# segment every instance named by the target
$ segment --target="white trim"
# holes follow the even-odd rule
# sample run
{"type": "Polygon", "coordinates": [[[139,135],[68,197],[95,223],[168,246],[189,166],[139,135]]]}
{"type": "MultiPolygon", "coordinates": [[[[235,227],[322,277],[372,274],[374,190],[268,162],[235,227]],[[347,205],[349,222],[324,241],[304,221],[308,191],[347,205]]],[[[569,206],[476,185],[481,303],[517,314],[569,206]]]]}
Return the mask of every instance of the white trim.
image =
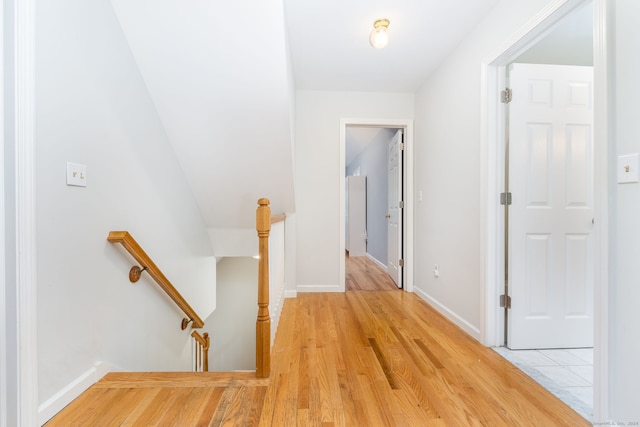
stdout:
{"type": "Polygon", "coordinates": [[[358,126],[383,127],[392,128],[403,128],[405,132],[405,156],[404,181],[405,185],[404,194],[405,198],[404,221],[404,253],[405,266],[403,270],[404,277],[403,284],[404,291],[414,292],[414,250],[413,246],[414,216],[414,131],[413,120],[409,119],[352,119],[342,118],[340,122],[340,166],[339,189],[340,223],[339,232],[340,252],[339,287],[343,293],[345,289],[345,282],[346,268],[344,255],[345,251],[345,177],[344,172],[345,168],[346,130],[347,125],[358,126]]]}
{"type": "Polygon", "coordinates": [[[611,105],[610,100],[613,95],[608,89],[613,87],[614,76],[609,64],[611,41],[610,31],[614,28],[610,25],[610,20],[613,15],[613,2],[606,0],[594,0],[594,110],[595,117],[594,128],[595,150],[595,187],[596,246],[594,267],[595,271],[594,312],[594,422],[602,422],[609,421],[609,356],[608,333],[610,329],[609,318],[609,273],[608,258],[610,253],[609,226],[610,219],[608,214],[610,196],[609,191],[608,167],[610,159],[616,158],[615,148],[612,136],[613,117],[610,117],[611,105]]]}
{"type": "Polygon", "coordinates": [[[285,294],[284,295],[285,299],[292,298],[297,298],[297,291],[295,290],[285,290],[285,294]]]}
{"type": "Polygon", "coordinates": [[[344,292],[345,288],[338,285],[314,285],[310,284],[308,285],[298,285],[295,292],[298,293],[321,292],[344,292]]]}
{"type": "Polygon", "coordinates": [[[479,329],[450,309],[448,307],[432,297],[423,290],[419,288],[416,288],[415,293],[422,299],[455,324],[467,333],[477,340],[479,340],[481,333],[479,329]]]}
{"type": "Polygon", "coordinates": [[[43,425],[52,418],[66,406],[81,395],[86,390],[101,379],[107,373],[113,370],[106,363],[98,362],[92,367],[39,406],[38,411],[39,425],[43,425]]]}
{"type": "Polygon", "coordinates": [[[15,1],[15,68],[14,72],[15,86],[15,146],[16,178],[16,274],[17,296],[17,378],[18,424],[24,426],[32,426],[37,424],[38,407],[37,318],[36,244],[35,189],[35,0],[15,1]]]}
{"type": "Polygon", "coordinates": [[[275,298],[275,302],[270,301],[269,308],[271,320],[271,339],[270,344],[272,348],[275,341],[276,334],[279,326],[279,323],[284,303],[285,283],[284,281],[278,290],[275,298]]]}
{"type": "MultiPolygon", "coordinates": [[[[499,326],[504,320],[498,309],[497,298],[500,292],[498,284],[503,282],[503,251],[500,247],[504,237],[502,212],[498,207],[499,194],[503,183],[504,165],[500,158],[502,150],[500,145],[501,111],[498,92],[503,67],[550,31],[557,22],[572,11],[592,0],[555,0],[549,4],[481,64],[481,189],[481,255],[481,327],[480,332],[481,342],[488,346],[502,345],[499,326]]],[[[608,158],[608,87],[610,78],[607,73],[608,47],[607,32],[608,0],[593,0],[597,6],[594,10],[596,39],[594,45],[595,92],[598,99],[595,104],[596,151],[595,155],[596,181],[595,186],[596,216],[600,219],[596,225],[599,252],[595,259],[596,270],[594,315],[596,319],[594,326],[594,341],[596,349],[594,414],[597,420],[606,420],[608,413],[607,403],[608,351],[606,340],[608,328],[608,291],[607,287],[608,275],[607,255],[608,251],[608,217],[607,213],[608,193],[607,166],[608,158]]]]}
{"type": "Polygon", "coordinates": [[[6,334],[7,330],[6,319],[7,314],[6,287],[6,255],[5,248],[6,244],[5,227],[5,171],[4,167],[5,137],[5,128],[4,124],[5,110],[5,104],[4,87],[5,75],[4,71],[5,63],[4,40],[5,27],[4,22],[4,3],[0,3],[0,83],[0,122],[0,236],[0,278],[0,379],[0,422],[0,426],[7,426],[7,420],[7,339],[6,334]]]}
{"type": "Polygon", "coordinates": [[[388,272],[388,266],[384,264],[369,253],[365,253],[366,257],[369,259],[386,272],[388,272]]]}

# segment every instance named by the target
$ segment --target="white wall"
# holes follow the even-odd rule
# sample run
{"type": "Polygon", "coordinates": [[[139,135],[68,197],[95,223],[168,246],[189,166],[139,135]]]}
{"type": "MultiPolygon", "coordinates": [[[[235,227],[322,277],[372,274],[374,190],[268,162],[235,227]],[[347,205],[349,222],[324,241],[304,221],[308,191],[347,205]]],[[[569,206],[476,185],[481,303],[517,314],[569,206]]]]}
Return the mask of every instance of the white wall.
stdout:
{"type": "Polygon", "coordinates": [[[215,262],[204,223],[178,163],[108,0],[45,0],[37,3],[36,112],[37,214],[39,396],[40,403],[93,367],[100,359],[120,369],[138,371],[191,370],[191,340],[188,330],[180,331],[182,314],[145,273],[138,285],[129,283],[127,274],[133,259],[120,248],[105,241],[109,230],[128,230],[204,319],[215,307],[215,262]],[[67,160],[87,165],[87,188],[65,186],[65,169],[67,160]]]}
{"type": "MultiPolygon", "coordinates": [[[[614,222],[616,229],[610,231],[612,242],[610,249],[611,258],[610,299],[609,313],[610,317],[609,354],[611,377],[609,402],[610,408],[610,419],[621,422],[640,421],[640,407],[638,403],[638,386],[640,382],[640,370],[637,365],[640,358],[640,340],[636,329],[640,322],[640,286],[639,282],[640,272],[640,216],[640,184],[616,184],[615,171],[611,177],[610,193],[614,202],[610,216],[614,222]]],[[[614,97],[615,120],[613,124],[615,129],[615,155],[626,155],[640,152],[640,109],[637,98],[640,88],[636,73],[640,68],[640,53],[637,42],[640,38],[640,3],[636,0],[616,0],[615,5],[615,24],[613,28],[616,46],[614,52],[614,74],[616,79],[614,97]]]]}
{"type": "Polygon", "coordinates": [[[217,269],[217,292],[218,308],[206,321],[206,329],[209,333],[211,338],[210,357],[210,371],[255,370],[255,333],[256,329],[257,301],[258,261],[251,257],[229,257],[219,261],[217,269]]]}
{"type": "MultiPolygon", "coordinates": [[[[250,256],[228,256],[218,262],[217,269],[217,310],[205,320],[205,331],[209,332],[211,338],[210,361],[210,371],[255,370],[255,341],[258,289],[258,261],[250,256]]],[[[285,240],[285,221],[272,224],[269,241],[269,309],[271,321],[271,344],[273,344],[284,302],[286,277],[285,240]]],[[[257,235],[253,239],[259,241],[257,235]]]]}
{"type": "Polygon", "coordinates": [[[341,280],[339,271],[340,259],[340,241],[343,237],[340,233],[340,176],[344,174],[344,165],[340,165],[340,119],[364,118],[369,119],[414,119],[414,94],[402,93],[328,92],[318,91],[298,91],[296,102],[296,171],[295,175],[297,226],[296,234],[297,262],[296,278],[298,291],[326,290],[331,291],[339,290],[341,280]]]}
{"type": "Polygon", "coordinates": [[[415,203],[415,260],[415,291],[474,336],[479,337],[481,296],[480,291],[480,180],[480,104],[481,82],[480,64],[514,33],[536,14],[549,1],[545,0],[530,0],[526,2],[501,1],[427,80],[416,94],[415,137],[415,191],[423,191],[423,201],[415,203]],[[439,265],[440,277],[436,279],[432,272],[435,263],[439,265]]]}
{"type": "Polygon", "coordinates": [[[254,225],[253,209],[258,198],[269,197],[274,212],[295,211],[294,203],[289,91],[291,80],[287,70],[283,0],[189,1],[164,0],[152,1],[111,0],[155,105],[192,190],[209,227],[249,228],[254,225]],[[222,175],[234,185],[222,184],[219,180],[222,175]]]}

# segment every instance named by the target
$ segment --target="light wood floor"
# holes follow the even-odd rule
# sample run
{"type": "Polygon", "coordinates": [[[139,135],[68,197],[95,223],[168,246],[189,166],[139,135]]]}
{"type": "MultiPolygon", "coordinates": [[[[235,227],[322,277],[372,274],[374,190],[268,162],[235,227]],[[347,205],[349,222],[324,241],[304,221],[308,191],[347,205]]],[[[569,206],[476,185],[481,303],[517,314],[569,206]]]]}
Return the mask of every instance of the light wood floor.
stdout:
{"type": "Polygon", "coordinates": [[[346,277],[345,287],[347,291],[360,290],[397,290],[398,288],[386,271],[385,271],[375,263],[365,256],[357,257],[351,257],[347,254],[345,255],[346,277]]]}
{"type": "Polygon", "coordinates": [[[272,356],[272,372],[269,380],[254,380],[244,374],[109,374],[50,422],[47,426],[113,426],[118,425],[207,426],[427,426],[590,426],[588,422],[492,350],[482,346],[414,295],[396,289],[391,291],[354,291],[343,293],[299,294],[298,298],[285,301],[272,356]]]}

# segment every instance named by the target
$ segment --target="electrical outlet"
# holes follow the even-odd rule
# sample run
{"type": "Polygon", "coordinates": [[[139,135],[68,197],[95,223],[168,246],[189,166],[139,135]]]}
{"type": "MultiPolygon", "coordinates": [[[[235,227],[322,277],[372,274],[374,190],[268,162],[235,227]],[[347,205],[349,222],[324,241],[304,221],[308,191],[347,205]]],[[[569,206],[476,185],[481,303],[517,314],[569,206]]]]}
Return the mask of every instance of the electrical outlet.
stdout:
{"type": "Polygon", "coordinates": [[[439,278],[440,274],[439,272],[439,268],[438,264],[435,264],[434,266],[433,273],[435,278],[439,278]]]}
{"type": "Polygon", "coordinates": [[[67,162],[67,178],[66,182],[68,186],[74,186],[87,187],[87,174],[85,165],[69,162],[67,162]]]}

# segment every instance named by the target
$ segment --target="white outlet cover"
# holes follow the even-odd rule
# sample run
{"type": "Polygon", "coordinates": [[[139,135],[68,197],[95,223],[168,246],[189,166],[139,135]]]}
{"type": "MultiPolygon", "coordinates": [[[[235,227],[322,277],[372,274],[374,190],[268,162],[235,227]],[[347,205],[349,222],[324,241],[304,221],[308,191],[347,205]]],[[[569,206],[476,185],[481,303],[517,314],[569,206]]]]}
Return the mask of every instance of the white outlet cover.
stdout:
{"type": "Polygon", "coordinates": [[[66,182],[68,186],[74,186],[87,187],[87,178],[86,167],[85,165],[69,162],[67,162],[67,178],[66,182]]]}
{"type": "Polygon", "coordinates": [[[638,153],[634,154],[618,156],[617,173],[618,183],[638,183],[640,180],[640,157],[638,153]]]}

